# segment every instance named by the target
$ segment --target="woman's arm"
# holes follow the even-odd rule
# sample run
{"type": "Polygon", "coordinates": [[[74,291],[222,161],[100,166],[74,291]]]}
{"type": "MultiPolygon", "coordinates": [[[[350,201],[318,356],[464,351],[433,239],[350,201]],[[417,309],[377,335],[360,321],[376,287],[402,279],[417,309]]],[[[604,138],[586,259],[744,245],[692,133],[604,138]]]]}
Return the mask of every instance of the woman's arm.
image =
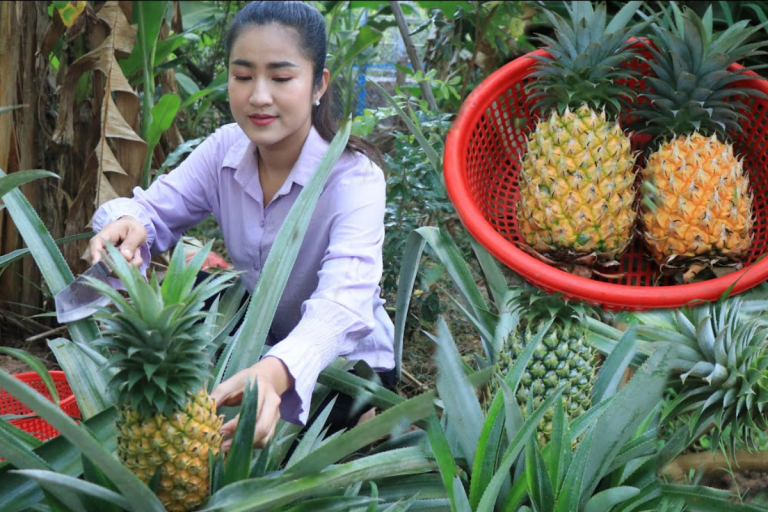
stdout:
{"type": "Polygon", "coordinates": [[[177,242],[183,232],[196,224],[211,212],[216,196],[217,184],[216,180],[217,172],[227,147],[225,130],[217,130],[190,154],[184,162],[171,172],[158,178],[146,191],[136,186],[133,198],[117,198],[102,205],[94,215],[92,225],[98,235],[92,239],[91,252],[97,252],[103,248],[101,240],[105,239],[116,245],[121,243],[121,249],[128,249],[133,255],[123,254],[129,261],[149,263],[150,249],[153,254],[162,253],[177,242]],[[143,226],[145,234],[135,228],[134,222],[143,226]]]}

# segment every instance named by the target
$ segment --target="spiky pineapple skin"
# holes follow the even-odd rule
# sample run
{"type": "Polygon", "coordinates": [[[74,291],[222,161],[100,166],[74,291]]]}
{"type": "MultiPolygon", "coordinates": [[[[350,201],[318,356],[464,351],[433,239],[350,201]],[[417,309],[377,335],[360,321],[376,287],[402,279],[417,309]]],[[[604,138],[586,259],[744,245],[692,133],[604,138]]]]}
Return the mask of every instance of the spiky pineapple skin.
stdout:
{"type": "MultiPolygon", "coordinates": [[[[554,324],[539,344],[525,370],[516,394],[517,403],[524,409],[530,394],[534,410],[556,390],[561,386],[565,386],[563,397],[566,413],[572,419],[583,415],[591,405],[591,394],[597,362],[597,352],[588,345],[584,334],[578,325],[565,323],[564,325],[554,324]]],[[[513,363],[534,339],[539,331],[545,327],[545,323],[534,321],[522,326],[515,331],[500,354],[497,364],[497,371],[501,377],[506,376],[513,363]]],[[[551,409],[545,414],[538,430],[543,442],[548,442],[552,429],[553,413],[551,409]]]]}
{"type": "Polygon", "coordinates": [[[735,157],[732,145],[719,141],[716,136],[706,137],[696,132],[689,136],[679,136],[663,145],[648,157],[643,173],[643,179],[654,186],[653,208],[646,204],[642,207],[641,222],[644,239],[653,257],[659,265],[666,265],[671,258],[685,259],[698,258],[709,260],[738,261],[744,257],[751,244],[752,204],[748,180],[740,160],[735,157]]]}
{"type": "Polygon", "coordinates": [[[159,469],[159,477],[156,494],[169,512],[184,512],[197,509],[209,494],[209,451],[217,455],[222,436],[219,432],[222,424],[222,418],[216,415],[215,404],[203,389],[195,393],[190,393],[185,407],[169,417],[159,413],[150,417],[142,418],[130,405],[118,408],[118,457],[147,485],[159,469]]]}
{"type": "Polygon", "coordinates": [[[528,139],[520,176],[520,198],[517,211],[520,232],[524,241],[537,252],[557,261],[568,261],[585,255],[596,254],[600,262],[616,261],[623,254],[631,242],[637,214],[635,206],[635,157],[632,152],[630,140],[617,123],[607,120],[604,112],[599,113],[584,105],[574,111],[566,110],[562,115],[554,111],[547,120],[540,121],[528,139]]]}

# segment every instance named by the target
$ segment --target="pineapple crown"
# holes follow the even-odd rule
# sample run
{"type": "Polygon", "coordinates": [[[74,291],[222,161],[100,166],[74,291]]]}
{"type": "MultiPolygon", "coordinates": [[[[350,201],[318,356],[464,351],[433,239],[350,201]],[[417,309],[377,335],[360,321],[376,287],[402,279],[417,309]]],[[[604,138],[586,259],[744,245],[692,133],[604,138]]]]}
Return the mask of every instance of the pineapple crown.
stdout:
{"type": "MultiPolygon", "coordinates": [[[[740,121],[745,118],[740,102],[728,101],[733,96],[757,96],[767,98],[761,91],[746,87],[727,87],[735,82],[746,78],[745,73],[762,66],[754,66],[732,71],[726,69],[738,60],[766,53],[760,50],[768,41],[743,44],[766,24],[748,28],[749,20],[742,20],[719,34],[713,34],[713,19],[711,5],[702,19],[688,6],[682,10],[673,2],[671,6],[673,17],[666,11],[668,28],[652,22],[652,44],[643,42],[653,58],[647,61],[653,75],[644,77],[650,89],[643,95],[650,100],[650,104],[640,104],[633,113],[642,120],[635,129],[639,133],[647,133],[662,139],[668,136],[682,135],[696,131],[707,136],[715,134],[726,138],[729,131],[740,130],[740,121]]],[[[748,79],[762,79],[758,76],[750,75],[748,79]]]]}
{"type": "MultiPolygon", "coordinates": [[[[712,419],[717,427],[713,434],[713,445],[717,446],[724,430],[730,426],[732,444],[741,440],[753,443],[757,432],[768,430],[766,411],[768,403],[768,328],[761,317],[744,313],[744,301],[739,297],[732,297],[722,302],[675,310],[676,321],[674,342],[677,349],[677,358],[674,368],[681,378],[673,385],[676,396],[668,405],[663,417],[673,419],[682,414],[691,413],[690,430],[695,431],[704,419],[712,419]]],[[[652,327],[643,330],[657,338],[653,333],[664,332],[652,327]]]]}
{"type": "Polygon", "coordinates": [[[570,20],[540,5],[541,10],[553,26],[556,40],[540,34],[536,39],[547,46],[548,56],[532,56],[538,60],[530,77],[537,79],[531,81],[526,88],[526,92],[532,92],[529,98],[542,113],[555,109],[561,113],[567,108],[574,110],[585,104],[597,109],[605,109],[608,114],[615,117],[627,101],[635,96],[634,91],[621,80],[635,78],[638,73],[623,64],[637,54],[628,40],[650,23],[649,21],[627,26],[643,2],[637,1],[628,2],[607,25],[606,4],[601,2],[594,11],[591,2],[574,1],[565,4],[570,20]]]}
{"type": "Polygon", "coordinates": [[[511,307],[519,313],[521,321],[521,327],[528,328],[547,323],[554,318],[553,329],[569,331],[573,330],[586,329],[583,323],[584,317],[598,317],[597,312],[593,307],[581,302],[568,302],[560,293],[549,294],[540,290],[535,286],[525,283],[524,285],[514,290],[510,298],[511,307]]]}
{"type": "Polygon", "coordinates": [[[233,274],[212,275],[196,286],[195,280],[211,247],[210,242],[186,265],[183,244],[178,244],[174,251],[165,278],[160,286],[156,271],[148,281],[135,266],[129,264],[112,245],[108,244],[104,260],[122,282],[128,297],[106,284],[89,278],[89,284],[108,296],[116,306],[117,312],[102,307],[96,316],[102,323],[103,338],[97,342],[112,352],[108,366],[119,368],[109,384],[118,392],[118,403],[129,406],[145,417],[156,413],[169,414],[184,407],[188,394],[200,389],[210,376],[212,328],[211,314],[203,310],[206,300],[228,287],[233,274]]]}

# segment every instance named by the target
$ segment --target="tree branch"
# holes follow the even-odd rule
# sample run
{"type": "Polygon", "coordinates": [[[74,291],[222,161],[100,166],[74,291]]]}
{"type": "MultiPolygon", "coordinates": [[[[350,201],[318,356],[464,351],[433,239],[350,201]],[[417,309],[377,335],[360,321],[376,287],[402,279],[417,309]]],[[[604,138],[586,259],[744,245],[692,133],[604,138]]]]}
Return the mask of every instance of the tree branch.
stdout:
{"type": "MultiPolygon", "coordinates": [[[[409,34],[408,27],[402,10],[398,1],[390,0],[389,4],[392,10],[396,20],[410,60],[414,70],[424,72],[414,44],[409,34]]],[[[437,104],[429,84],[425,81],[420,81],[419,85],[424,96],[431,110],[435,111],[439,111],[437,104]]]]}

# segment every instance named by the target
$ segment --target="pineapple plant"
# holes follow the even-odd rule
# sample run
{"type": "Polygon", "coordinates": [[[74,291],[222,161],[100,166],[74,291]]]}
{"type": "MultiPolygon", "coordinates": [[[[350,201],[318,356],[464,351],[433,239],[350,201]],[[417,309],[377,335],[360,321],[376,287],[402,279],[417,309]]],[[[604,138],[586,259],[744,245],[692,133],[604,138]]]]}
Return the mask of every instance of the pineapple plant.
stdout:
{"type": "Polygon", "coordinates": [[[726,69],[732,63],[755,54],[766,42],[744,44],[760,27],[747,28],[748,20],[737,23],[721,34],[713,34],[711,10],[702,19],[691,8],[680,9],[672,3],[674,12],[669,28],[652,24],[654,47],[645,43],[653,58],[648,61],[653,74],[645,78],[650,90],[644,94],[651,102],[639,106],[635,112],[646,124],[637,131],[653,136],[642,174],[643,179],[640,224],[644,241],[663,274],[675,276],[677,282],[688,282],[726,274],[740,268],[751,243],[752,203],[748,173],[730,138],[731,133],[740,131],[744,105],[732,99],[736,96],[765,96],[758,91],[745,87],[727,87],[736,81],[744,79],[747,68],[731,72],[726,69]]]}
{"type": "Polygon", "coordinates": [[[618,260],[631,243],[636,219],[635,155],[632,150],[629,136],[618,123],[618,116],[622,106],[636,94],[622,81],[637,75],[632,69],[622,64],[636,56],[636,51],[628,40],[644,27],[646,23],[628,24],[643,2],[630,2],[606,25],[606,7],[603,2],[593,10],[591,2],[566,3],[570,21],[542,6],[542,11],[554,27],[556,39],[539,35],[539,40],[547,45],[549,56],[539,56],[526,91],[541,117],[529,136],[519,175],[520,197],[517,206],[517,217],[522,241],[521,248],[541,260],[580,275],[606,275],[606,269],[614,274],[618,260]]]}
{"type": "MultiPolygon", "coordinates": [[[[711,445],[714,450],[722,440],[726,441],[731,452],[735,451],[737,441],[754,448],[761,432],[768,430],[768,415],[765,410],[768,403],[768,326],[762,317],[751,312],[750,300],[737,296],[715,303],[667,311],[633,313],[641,337],[656,342],[675,339],[677,353],[671,369],[679,376],[670,381],[669,399],[666,403],[663,415],[663,425],[675,430],[683,421],[691,432],[710,430],[711,445]]],[[[759,300],[755,302],[764,311],[765,301],[759,300]]]]}
{"type": "Polygon", "coordinates": [[[110,296],[118,311],[103,309],[96,315],[103,325],[101,345],[107,348],[110,354],[109,366],[119,369],[110,382],[117,396],[117,452],[119,459],[146,484],[153,482],[158,496],[169,512],[181,512],[195,509],[207,498],[209,491],[209,453],[218,454],[221,438],[222,417],[217,416],[214,402],[208,395],[206,385],[210,377],[213,351],[211,322],[206,322],[207,312],[203,310],[205,300],[227,287],[232,275],[211,276],[197,286],[192,286],[210,247],[201,251],[185,266],[182,244],[178,244],[161,286],[155,272],[148,282],[138,269],[127,263],[113,247],[109,247],[108,264],[121,280],[127,292],[127,299],[118,291],[94,279],[90,284],[110,296]]]}
{"type": "MultiPolygon", "coordinates": [[[[496,373],[503,379],[528,345],[552,322],[549,328],[541,339],[526,367],[516,393],[516,398],[523,411],[530,398],[535,410],[560,387],[564,386],[563,399],[566,414],[569,419],[574,419],[584,414],[591,404],[591,393],[598,361],[596,350],[586,343],[586,317],[596,317],[595,311],[589,305],[568,302],[558,295],[548,295],[529,284],[510,291],[510,309],[517,312],[520,320],[507,337],[496,358],[496,373]]],[[[552,410],[548,410],[539,426],[539,433],[543,443],[548,441],[552,431],[552,410]]],[[[491,396],[497,391],[493,383],[490,388],[491,396]]]]}

